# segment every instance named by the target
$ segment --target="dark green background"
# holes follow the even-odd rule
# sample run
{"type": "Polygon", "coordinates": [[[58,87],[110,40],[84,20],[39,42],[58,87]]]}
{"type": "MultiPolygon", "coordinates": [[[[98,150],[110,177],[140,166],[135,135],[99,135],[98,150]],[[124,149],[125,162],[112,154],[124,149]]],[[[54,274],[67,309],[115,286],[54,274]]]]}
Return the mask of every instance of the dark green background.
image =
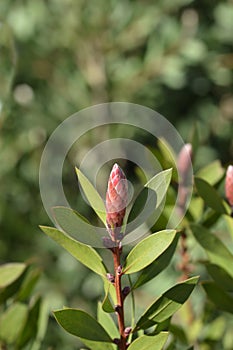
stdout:
{"type": "MultiPolygon", "coordinates": [[[[190,139],[192,125],[196,124],[199,131],[200,142],[195,165],[196,169],[217,158],[226,166],[233,158],[232,124],[233,116],[233,49],[233,7],[231,1],[192,1],[188,0],[142,1],[104,0],[95,1],[55,0],[5,0],[0,2],[0,105],[1,109],[0,122],[0,262],[21,261],[34,257],[38,265],[45,269],[40,288],[49,298],[51,309],[67,303],[90,310],[89,300],[96,301],[102,292],[99,280],[76,262],[40,232],[37,225],[50,223],[41,203],[38,180],[40,158],[47,139],[55,128],[70,115],[85,107],[104,102],[123,101],[141,104],[156,110],[173,123],[185,141],[190,139]]],[[[64,172],[64,185],[71,202],[78,208],[79,201],[77,183],[71,164],[68,159],[64,172]]],[[[57,349],[70,349],[69,345],[64,344],[66,337],[51,320],[50,328],[54,331],[48,332],[45,348],[50,345],[57,349]]],[[[96,140],[86,138],[86,149],[94,144],[96,140]]]]}

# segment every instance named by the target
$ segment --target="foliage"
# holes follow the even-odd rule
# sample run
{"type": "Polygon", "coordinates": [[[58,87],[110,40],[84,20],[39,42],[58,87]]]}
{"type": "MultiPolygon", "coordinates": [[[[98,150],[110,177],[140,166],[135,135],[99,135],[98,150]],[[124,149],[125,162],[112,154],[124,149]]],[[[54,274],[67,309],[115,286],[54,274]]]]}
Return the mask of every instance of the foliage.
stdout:
{"type": "Polygon", "coordinates": [[[31,296],[33,290],[40,276],[41,271],[33,266],[32,264],[18,263],[9,263],[0,266],[0,344],[1,350],[12,346],[16,349],[24,349],[29,347],[34,350],[41,348],[41,344],[46,331],[47,323],[47,308],[40,295],[31,296]]]}
{"type": "MultiPolygon", "coordinates": [[[[101,0],[95,3],[83,1],[29,0],[0,0],[0,129],[1,133],[0,150],[0,190],[1,194],[0,211],[0,259],[2,264],[8,261],[24,261],[37,255],[39,267],[45,271],[37,289],[48,298],[50,311],[68,303],[72,307],[80,306],[94,314],[96,302],[103,296],[102,281],[45,237],[39,233],[38,224],[51,225],[41,203],[38,181],[38,172],[41,154],[47,139],[57,125],[74,112],[94,104],[111,101],[128,101],[148,106],[162,114],[172,122],[185,140],[192,143],[194,153],[193,164],[196,188],[184,222],[191,273],[200,274],[204,290],[198,286],[191,299],[176,315],[170,329],[174,338],[170,348],[187,349],[189,343],[196,343],[201,350],[233,349],[232,316],[221,303],[225,299],[212,291],[216,290],[223,296],[231,297],[232,280],[228,265],[232,254],[233,223],[224,199],[223,180],[226,165],[233,160],[232,135],[233,131],[232,66],[233,15],[231,0],[200,2],[187,0],[161,1],[101,0]],[[207,233],[207,243],[203,242],[201,233],[207,233]],[[212,255],[208,247],[209,242],[215,251],[212,255]]],[[[136,300],[140,297],[141,312],[147,308],[152,294],[160,295],[179,279],[177,268],[180,263],[181,241],[177,237],[163,253],[132,280],[136,300]]],[[[78,191],[74,168],[81,160],[83,152],[75,150],[70,152],[64,165],[63,184],[73,208],[80,210],[82,215],[93,221],[93,211],[85,205],[78,191]]],[[[58,330],[51,317],[42,349],[54,348],[66,350],[82,346],[58,330]]],[[[172,186],[176,180],[175,170],[166,148],[159,139],[157,143],[148,135],[140,135],[139,141],[147,145],[156,155],[165,169],[173,167],[172,186]]],[[[164,230],[174,193],[174,185],[168,189],[166,206],[152,232],[164,230]]],[[[84,137],[80,150],[86,151],[98,142],[98,135],[91,134],[84,137]]],[[[138,169],[128,163],[122,163],[134,181],[139,178],[145,183],[138,169]]],[[[121,129],[122,134],[137,140],[138,136],[133,130],[121,129]]],[[[105,306],[111,309],[108,302],[108,285],[105,285],[105,306]]],[[[76,219],[73,211],[64,213],[76,219]]],[[[103,257],[108,261],[109,256],[105,253],[103,257]]]]}
{"type": "MultiPolygon", "coordinates": [[[[119,349],[126,349],[126,339],[129,334],[125,335],[126,329],[124,323],[123,311],[119,311],[124,309],[123,302],[130,290],[129,285],[122,289],[121,284],[121,276],[130,275],[142,270],[158,260],[161,255],[169,249],[172,244],[176,239],[177,234],[175,230],[164,230],[150,235],[142,240],[133,247],[123,261],[121,267],[119,256],[124,248],[120,246],[121,242],[109,249],[113,252],[114,266],[113,274],[109,273],[104,266],[101,258],[96,251],[88,245],[80,242],[70,237],[67,232],[63,232],[53,228],[41,226],[41,229],[50,237],[66,249],[79,261],[103,278],[107,284],[112,284],[116,291],[113,300],[117,296],[117,304],[110,302],[114,307],[106,309],[106,300],[103,301],[102,307],[108,318],[110,313],[116,312],[118,316],[119,336],[114,338],[116,331],[115,327],[107,334],[105,318],[103,314],[102,324],[87,313],[82,310],[67,308],[55,311],[55,317],[59,324],[68,332],[78,337],[91,349],[96,349],[96,343],[102,343],[102,349],[110,349],[109,343],[111,343],[113,349],[117,343],[119,349]],[[125,296],[124,293],[125,288],[129,290],[125,296]],[[125,330],[121,331],[121,322],[125,330]],[[89,344],[90,340],[94,345],[89,344]],[[88,340],[88,344],[84,341],[88,340]]],[[[134,338],[129,347],[137,349],[141,344],[140,339],[143,339],[145,349],[152,344],[156,344],[165,334],[161,333],[153,335],[154,329],[150,329],[154,326],[157,327],[165,321],[171,318],[176,311],[183,305],[190,295],[198,281],[198,277],[193,277],[172,287],[159,298],[141,315],[136,323],[132,319],[129,333],[135,334],[134,338]],[[148,331],[142,338],[135,335],[140,331],[148,331]]],[[[149,181],[150,188],[154,191],[158,200],[160,206],[160,198],[164,197],[168,188],[172,176],[163,176],[168,173],[163,171],[149,181]],[[165,182],[162,190],[161,188],[161,181],[165,182]]],[[[90,184],[79,170],[77,176],[81,179],[82,188],[90,203],[96,203],[97,208],[102,197],[98,197],[96,190],[90,184]],[[98,201],[93,201],[94,197],[98,201]]],[[[77,225],[71,216],[66,216],[66,223],[63,228],[67,227],[68,231],[78,232],[82,227],[77,220],[77,225]]],[[[64,222],[64,211],[69,210],[61,207],[55,211],[57,223],[64,222]]],[[[154,277],[153,273],[148,279],[148,274],[146,271],[147,282],[154,277]]],[[[166,337],[161,344],[158,348],[164,345],[166,337]]],[[[85,237],[85,228],[81,234],[85,237]]],[[[140,277],[143,278],[143,271],[140,277]]],[[[98,215],[98,210],[94,209],[98,215]]],[[[131,292],[133,298],[133,288],[131,292]]],[[[148,187],[148,183],[144,186],[148,187]]]]}

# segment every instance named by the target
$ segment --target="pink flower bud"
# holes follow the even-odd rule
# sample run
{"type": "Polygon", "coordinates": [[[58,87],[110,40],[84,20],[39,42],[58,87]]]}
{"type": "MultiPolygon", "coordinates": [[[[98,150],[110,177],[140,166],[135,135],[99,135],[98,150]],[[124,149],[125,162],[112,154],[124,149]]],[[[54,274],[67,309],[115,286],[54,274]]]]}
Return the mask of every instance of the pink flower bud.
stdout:
{"type": "Polygon", "coordinates": [[[192,145],[188,143],[183,146],[179,154],[178,159],[177,167],[179,174],[181,178],[181,182],[185,184],[191,167],[192,153],[192,145]]]}
{"type": "Polygon", "coordinates": [[[113,229],[122,226],[123,221],[125,214],[127,202],[128,187],[126,177],[124,173],[118,164],[114,164],[108,182],[108,186],[106,196],[106,210],[107,216],[106,221],[108,228],[113,229]]]}
{"type": "Polygon", "coordinates": [[[233,165],[229,165],[227,169],[225,183],[225,191],[226,197],[230,205],[233,206],[233,165]]]}

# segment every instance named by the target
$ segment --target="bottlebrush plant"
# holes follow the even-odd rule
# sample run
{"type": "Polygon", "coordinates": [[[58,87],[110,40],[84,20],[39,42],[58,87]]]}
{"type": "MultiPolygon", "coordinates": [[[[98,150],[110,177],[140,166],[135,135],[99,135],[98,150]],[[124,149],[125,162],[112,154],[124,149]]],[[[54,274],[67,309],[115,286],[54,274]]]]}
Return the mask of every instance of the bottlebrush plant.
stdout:
{"type": "MultiPolygon", "coordinates": [[[[158,298],[134,321],[133,311],[131,324],[126,324],[124,302],[131,295],[133,308],[137,307],[134,301],[134,294],[135,290],[154,278],[167,267],[174,254],[180,233],[175,230],[167,229],[147,235],[129,250],[129,246],[125,245],[130,234],[127,230],[127,218],[126,209],[128,197],[128,189],[126,177],[122,169],[116,163],[112,168],[107,187],[106,206],[93,186],[80,170],[76,169],[79,180],[86,197],[96,213],[103,222],[106,228],[104,236],[98,238],[98,231],[78,213],[70,208],[62,207],[53,208],[55,219],[60,229],[49,227],[41,226],[42,231],[63,247],[80,262],[102,278],[105,292],[102,302],[98,303],[97,314],[97,319],[87,313],[83,310],[66,307],[60,310],[54,311],[55,319],[67,332],[80,338],[89,349],[100,350],[131,350],[162,349],[167,341],[169,333],[168,329],[172,316],[188,299],[198,281],[198,277],[187,278],[166,291],[158,298]],[[112,252],[113,267],[112,272],[108,270],[100,254],[104,248],[112,252]],[[102,246],[100,253],[90,245],[86,243],[90,241],[95,246],[99,246],[98,239],[102,246]],[[74,234],[79,240],[73,238],[74,234]]],[[[172,170],[168,169],[154,176],[144,187],[156,196],[154,203],[155,211],[160,207],[166,195],[172,175],[172,170]]]]}

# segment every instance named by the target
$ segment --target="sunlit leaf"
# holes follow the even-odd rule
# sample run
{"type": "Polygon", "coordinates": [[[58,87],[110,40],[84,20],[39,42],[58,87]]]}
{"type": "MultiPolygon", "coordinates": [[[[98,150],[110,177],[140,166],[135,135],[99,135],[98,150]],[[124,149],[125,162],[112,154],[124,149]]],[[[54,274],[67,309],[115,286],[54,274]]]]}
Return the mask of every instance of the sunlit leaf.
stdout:
{"type": "Polygon", "coordinates": [[[102,259],[98,253],[91,247],[77,241],[70,237],[66,234],[54,228],[50,227],[40,226],[41,230],[47,235],[64,248],[74,257],[83,264],[93,271],[102,276],[106,276],[106,270],[103,264],[102,259]]]}
{"type": "Polygon", "coordinates": [[[53,207],[53,211],[56,221],[61,228],[69,235],[76,239],[80,242],[94,246],[102,246],[102,241],[97,235],[97,233],[93,226],[82,216],[77,212],[67,207],[53,207]]]}
{"type": "Polygon", "coordinates": [[[115,324],[112,318],[109,313],[106,313],[103,309],[101,304],[99,301],[97,311],[97,317],[98,321],[104,328],[110,336],[110,337],[114,339],[119,337],[119,333],[115,324]]]}
{"type": "Polygon", "coordinates": [[[21,285],[17,294],[16,299],[19,301],[24,301],[29,297],[39,278],[41,274],[41,270],[37,268],[31,268],[33,269],[29,269],[21,285]]]}
{"type": "Polygon", "coordinates": [[[157,174],[145,184],[145,187],[149,188],[156,192],[157,200],[156,207],[158,207],[159,206],[166,195],[171,179],[172,175],[172,168],[165,170],[157,174]]]}
{"type": "Polygon", "coordinates": [[[106,211],[104,203],[102,199],[94,187],[91,183],[81,171],[76,167],[76,171],[78,178],[83,190],[85,195],[91,206],[102,221],[105,225],[106,223],[106,211]]]}
{"type": "Polygon", "coordinates": [[[35,339],[37,334],[38,322],[40,309],[41,303],[41,298],[36,298],[38,299],[35,299],[33,304],[31,305],[29,310],[28,311],[28,318],[24,328],[20,336],[17,340],[17,345],[20,349],[27,344],[30,339],[35,339]]]}
{"type": "Polygon", "coordinates": [[[99,342],[112,342],[112,340],[108,334],[102,326],[91,316],[82,310],[68,308],[66,309],[58,310],[54,312],[55,317],[57,321],[65,330],[71,334],[81,338],[99,342]]]}
{"type": "Polygon", "coordinates": [[[133,287],[135,289],[143,285],[152,279],[165,269],[169,264],[174,254],[177,244],[179,238],[179,234],[176,234],[174,239],[172,242],[164,252],[151,264],[145,268],[143,270],[136,281],[133,287]]]}
{"type": "Polygon", "coordinates": [[[225,172],[219,160],[215,160],[215,161],[207,165],[199,170],[196,174],[197,177],[202,179],[209,183],[210,185],[214,185],[221,179],[225,172]]]}
{"type": "Polygon", "coordinates": [[[128,222],[126,229],[126,235],[123,240],[123,244],[127,244],[132,242],[142,237],[142,232],[148,233],[148,226],[144,223],[152,217],[153,224],[157,218],[158,218],[162,210],[162,206],[165,202],[166,195],[171,179],[172,173],[172,169],[167,169],[157,174],[152,178],[145,184],[145,189],[141,193],[138,198],[135,202],[135,208],[134,204],[129,215],[129,220],[134,219],[133,221],[128,222]],[[142,198],[146,201],[142,208],[141,202],[140,204],[142,198]]]}
{"type": "MultiPolygon", "coordinates": [[[[109,282],[106,292],[102,305],[103,310],[108,313],[111,313],[115,311],[115,310],[110,300],[110,295],[109,291],[110,291],[111,284],[109,282]]],[[[114,292],[115,294],[115,290],[114,288],[114,292]]]]}
{"type": "Polygon", "coordinates": [[[0,288],[3,288],[8,286],[21,276],[26,268],[26,264],[22,263],[9,263],[0,266],[0,288]]]}
{"type": "Polygon", "coordinates": [[[218,212],[224,214],[228,213],[227,212],[226,208],[223,203],[222,199],[214,187],[212,187],[209,183],[202,179],[197,177],[195,177],[195,183],[198,193],[203,199],[207,206],[208,206],[218,212]]]}
{"type": "Polygon", "coordinates": [[[220,309],[227,312],[233,313],[233,297],[228,294],[218,285],[214,282],[209,281],[207,282],[203,282],[202,285],[206,292],[210,300],[220,309]]]}
{"type": "Polygon", "coordinates": [[[168,338],[168,332],[162,332],[160,333],[152,336],[144,335],[141,336],[132,342],[133,343],[129,346],[128,350],[150,350],[154,349],[158,350],[162,350],[168,338]]]}
{"type": "Polygon", "coordinates": [[[154,261],[167,249],[174,239],[176,234],[176,230],[165,230],[153,234],[147,237],[136,245],[130,252],[126,259],[125,266],[124,264],[123,272],[127,274],[133,273],[139,271],[145,267],[149,265],[154,261]]]}
{"type": "Polygon", "coordinates": [[[20,335],[26,323],[28,315],[28,309],[26,305],[21,303],[14,303],[3,313],[1,314],[0,321],[0,339],[4,340],[5,342],[10,344],[16,341],[20,335]]]}
{"type": "Polygon", "coordinates": [[[217,284],[226,291],[232,292],[233,290],[233,277],[232,277],[221,267],[217,265],[206,262],[205,265],[209,274],[214,280],[216,284],[217,284]]]}
{"type": "Polygon", "coordinates": [[[198,277],[194,277],[189,279],[174,286],[167,291],[152,304],[139,319],[134,330],[134,332],[140,329],[145,329],[149,328],[155,324],[162,322],[172,316],[185,302],[189,297],[198,281],[198,277]]]}
{"type": "Polygon", "coordinates": [[[198,242],[205,250],[211,263],[217,265],[221,267],[232,277],[233,277],[233,272],[232,268],[233,264],[233,256],[231,253],[221,241],[221,240],[211,233],[205,228],[200,225],[195,224],[191,224],[190,227],[195,237],[198,242]]]}

